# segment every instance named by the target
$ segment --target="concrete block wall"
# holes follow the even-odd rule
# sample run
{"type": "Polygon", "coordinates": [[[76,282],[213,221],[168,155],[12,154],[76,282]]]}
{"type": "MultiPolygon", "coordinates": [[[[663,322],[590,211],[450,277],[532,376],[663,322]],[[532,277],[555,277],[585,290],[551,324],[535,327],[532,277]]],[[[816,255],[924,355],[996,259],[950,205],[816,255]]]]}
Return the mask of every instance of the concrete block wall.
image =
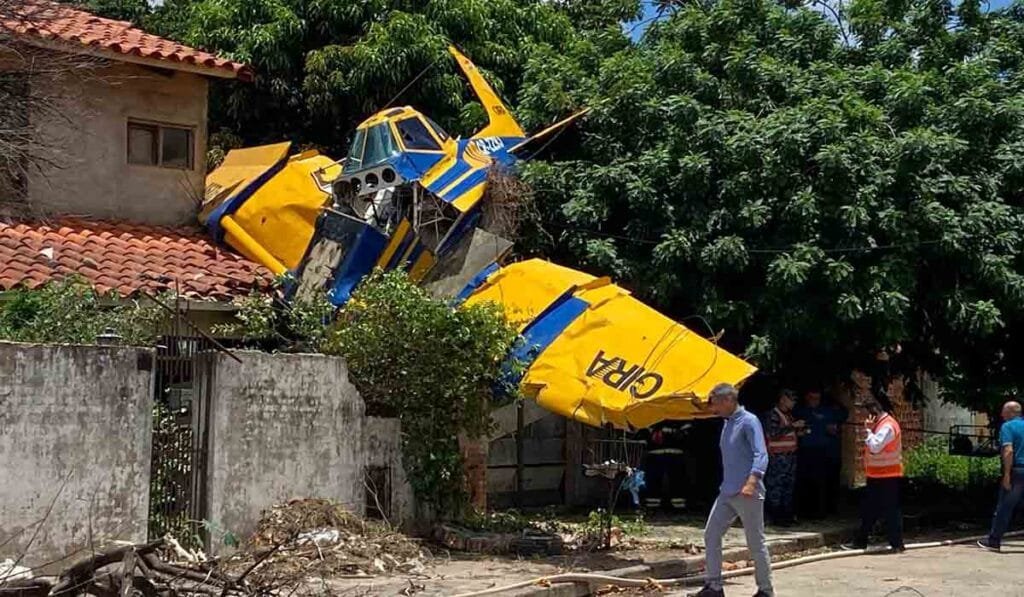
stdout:
{"type": "MultiPolygon", "coordinates": [[[[209,522],[243,539],[254,531],[264,509],[292,498],[318,497],[334,500],[362,515],[366,499],[363,481],[364,445],[363,439],[364,403],[349,379],[344,359],[315,355],[294,355],[236,351],[240,363],[225,353],[202,354],[197,370],[195,392],[206,400],[208,457],[205,494],[209,522]]],[[[223,551],[223,544],[214,537],[209,546],[212,552],[223,551]]]]}
{"type": "Polygon", "coordinates": [[[487,464],[487,491],[489,504],[494,509],[555,504],[563,502],[563,487],[566,470],[565,456],[566,448],[566,419],[543,409],[533,401],[526,401],[522,404],[524,409],[523,450],[523,495],[517,498],[517,447],[515,431],[490,441],[487,464]]]}
{"type": "Polygon", "coordinates": [[[150,349],[119,347],[30,345],[0,342],[0,559],[24,557],[22,565],[33,566],[56,560],[110,540],[145,541],[148,515],[153,381],[153,353],[150,349]]]}
{"type": "Polygon", "coordinates": [[[389,524],[406,531],[414,531],[420,517],[410,483],[402,461],[401,425],[399,419],[393,418],[367,417],[363,423],[363,445],[364,463],[366,467],[381,469],[386,477],[386,482],[383,487],[372,486],[367,489],[367,506],[380,502],[380,507],[387,510],[384,514],[389,524]],[[378,494],[374,496],[370,492],[378,494]]]}

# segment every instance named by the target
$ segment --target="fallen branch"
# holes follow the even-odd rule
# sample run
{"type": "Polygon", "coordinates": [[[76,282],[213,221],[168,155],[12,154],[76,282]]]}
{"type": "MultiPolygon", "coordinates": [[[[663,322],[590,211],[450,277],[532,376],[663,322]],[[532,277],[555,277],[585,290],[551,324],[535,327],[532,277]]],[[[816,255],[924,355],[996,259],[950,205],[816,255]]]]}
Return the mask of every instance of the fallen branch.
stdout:
{"type": "Polygon", "coordinates": [[[73,586],[81,586],[82,581],[92,578],[97,570],[119,561],[123,561],[128,552],[133,551],[139,554],[148,554],[153,552],[164,544],[163,539],[149,543],[138,545],[131,544],[114,547],[82,560],[74,564],[60,575],[60,580],[51,592],[53,594],[63,593],[73,586]]]}

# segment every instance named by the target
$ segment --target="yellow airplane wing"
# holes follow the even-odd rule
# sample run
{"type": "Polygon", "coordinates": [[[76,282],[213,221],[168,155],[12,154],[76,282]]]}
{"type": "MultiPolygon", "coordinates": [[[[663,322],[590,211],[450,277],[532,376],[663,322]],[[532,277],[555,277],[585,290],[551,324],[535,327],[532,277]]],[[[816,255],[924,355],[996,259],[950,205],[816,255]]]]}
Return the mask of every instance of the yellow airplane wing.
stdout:
{"type": "Polygon", "coordinates": [[[326,171],[329,176],[336,176],[341,169],[331,159],[312,150],[287,158],[290,142],[273,145],[233,150],[228,153],[223,163],[207,176],[207,202],[200,215],[201,221],[219,233],[227,244],[248,258],[264,265],[276,275],[297,268],[313,235],[316,220],[329,197],[316,183],[313,177],[314,172],[326,171]]]}
{"type": "Polygon", "coordinates": [[[521,331],[535,319],[569,288],[586,284],[594,280],[594,276],[538,259],[534,259],[517,263],[498,269],[464,301],[466,305],[488,302],[492,302],[502,307],[508,320],[521,331]]]}
{"type": "Polygon", "coordinates": [[[753,366],[632,297],[628,291],[604,279],[539,260],[529,260],[498,269],[476,288],[465,304],[489,301],[499,304],[524,335],[525,343],[515,355],[528,365],[520,383],[526,393],[545,409],[599,428],[607,424],[623,429],[643,428],[663,420],[685,420],[712,416],[705,404],[710,389],[720,381],[738,385],[755,372],[753,366]]]}
{"type": "Polygon", "coordinates": [[[586,303],[586,309],[540,353],[525,374],[522,384],[542,407],[594,426],[612,425],[622,429],[643,428],[664,420],[683,420],[712,416],[706,405],[707,395],[716,383],[727,382],[738,385],[756,371],[754,367],[679,323],[673,321],[629,295],[627,291],[611,283],[576,293],[573,298],[586,303]]]}

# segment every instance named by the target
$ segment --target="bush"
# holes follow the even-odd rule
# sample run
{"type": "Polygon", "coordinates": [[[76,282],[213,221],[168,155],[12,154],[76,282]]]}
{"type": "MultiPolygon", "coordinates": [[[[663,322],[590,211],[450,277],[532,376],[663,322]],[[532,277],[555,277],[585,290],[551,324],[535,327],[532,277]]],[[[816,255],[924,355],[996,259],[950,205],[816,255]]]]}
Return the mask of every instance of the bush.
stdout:
{"type": "Polygon", "coordinates": [[[461,456],[457,445],[460,433],[476,438],[489,431],[493,390],[501,375],[502,364],[518,336],[499,307],[490,303],[457,309],[434,299],[400,272],[377,272],[363,282],[340,314],[323,347],[323,352],[345,357],[353,380],[367,404],[367,414],[398,417],[402,422],[404,462],[417,498],[436,507],[443,514],[460,514],[465,503],[461,456]]]}
{"type": "Polygon", "coordinates": [[[333,316],[334,308],[323,295],[315,300],[286,304],[277,297],[255,291],[245,298],[234,302],[238,309],[235,315],[235,322],[214,326],[213,330],[216,334],[240,339],[246,347],[259,350],[284,350],[290,352],[320,352],[327,335],[328,326],[333,316]]]}
{"type": "Polygon", "coordinates": [[[18,342],[43,343],[92,344],[108,328],[121,337],[120,343],[128,345],[151,345],[168,318],[168,314],[151,300],[121,300],[114,294],[107,296],[101,295],[85,282],[75,277],[63,281],[49,283],[37,289],[22,288],[5,293],[5,298],[0,304],[0,339],[18,342]]]}
{"type": "Polygon", "coordinates": [[[971,457],[949,455],[945,438],[932,436],[921,445],[905,453],[906,476],[920,483],[938,485],[951,490],[960,491],[991,488],[998,480],[1000,473],[1000,462],[998,458],[971,457]]]}

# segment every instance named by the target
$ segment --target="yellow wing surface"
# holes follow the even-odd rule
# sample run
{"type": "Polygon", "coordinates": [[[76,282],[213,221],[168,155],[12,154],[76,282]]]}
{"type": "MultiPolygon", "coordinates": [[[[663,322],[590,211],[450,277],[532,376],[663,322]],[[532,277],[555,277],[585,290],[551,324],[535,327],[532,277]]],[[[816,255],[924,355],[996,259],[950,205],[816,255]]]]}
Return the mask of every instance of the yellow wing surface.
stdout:
{"type": "Polygon", "coordinates": [[[313,172],[323,169],[322,176],[329,180],[340,172],[340,166],[333,165],[332,159],[310,150],[287,158],[290,142],[274,145],[233,150],[228,153],[223,163],[207,176],[207,202],[200,216],[202,222],[220,231],[226,243],[250,259],[262,264],[278,275],[298,267],[313,236],[316,220],[330,196],[313,181],[313,172]]]}
{"type": "Polygon", "coordinates": [[[466,302],[498,301],[512,321],[521,321],[524,314],[537,314],[522,329],[527,345],[519,356],[529,365],[521,381],[524,391],[546,409],[592,426],[612,425],[622,429],[643,428],[664,420],[684,420],[711,416],[705,405],[710,388],[721,381],[738,385],[755,372],[753,366],[633,298],[629,292],[604,278],[599,279],[537,259],[506,266],[490,276],[466,302]]]}

